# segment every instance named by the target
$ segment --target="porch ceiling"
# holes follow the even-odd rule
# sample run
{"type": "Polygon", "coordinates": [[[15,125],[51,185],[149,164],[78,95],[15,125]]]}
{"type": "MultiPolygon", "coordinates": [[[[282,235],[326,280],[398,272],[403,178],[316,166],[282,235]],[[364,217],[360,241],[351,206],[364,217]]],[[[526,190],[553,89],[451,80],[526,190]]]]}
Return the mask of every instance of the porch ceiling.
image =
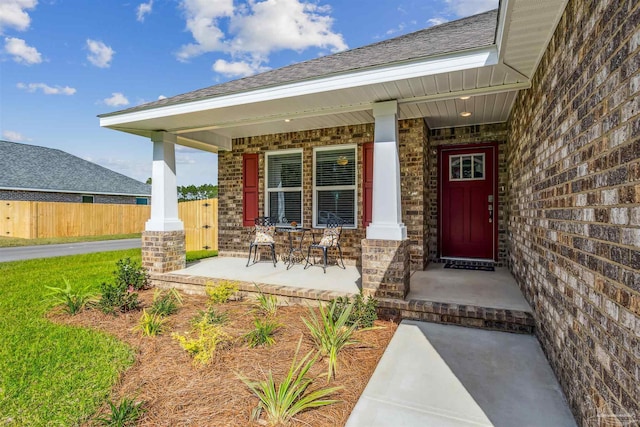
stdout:
{"type": "Polygon", "coordinates": [[[165,131],[176,135],[179,144],[212,151],[231,148],[231,139],[236,138],[373,122],[372,105],[377,102],[397,99],[400,119],[424,118],[430,128],[450,127],[507,121],[518,91],[529,87],[531,77],[566,5],[566,0],[542,0],[536,3],[525,0],[502,0],[495,45],[407,62],[257,89],[178,104],[100,117],[101,126],[148,137],[155,131],[165,131]],[[472,113],[468,118],[460,116],[464,111],[472,113]],[[471,96],[463,101],[462,96],[471,96]]]}

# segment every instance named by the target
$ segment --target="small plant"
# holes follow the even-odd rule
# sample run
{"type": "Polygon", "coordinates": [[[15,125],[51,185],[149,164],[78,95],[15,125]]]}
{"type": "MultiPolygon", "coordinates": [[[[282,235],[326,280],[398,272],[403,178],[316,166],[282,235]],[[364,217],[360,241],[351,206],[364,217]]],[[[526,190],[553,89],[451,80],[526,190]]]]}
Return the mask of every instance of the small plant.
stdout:
{"type": "Polygon", "coordinates": [[[231,337],[219,326],[200,323],[196,331],[197,337],[191,338],[187,335],[182,335],[175,333],[171,335],[180,345],[183,349],[193,357],[195,363],[200,363],[204,365],[208,364],[212,359],[219,345],[230,341],[231,337]]]}
{"type": "Polygon", "coordinates": [[[209,303],[214,304],[224,303],[228,302],[233,294],[237,292],[239,288],[236,282],[229,281],[225,280],[221,280],[216,284],[212,281],[207,282],[205,289],[205,291],[209,298],[209,303]]]}
{"type": "Polygon", "coordinates": [[[341,389],[342,387],[321,388],[314,391],[308,391],[314,380],[307,376],[319,355],[312,356],[314,352],[310,352],[299,361],[297,359],[302,339],[300,339],[288,373],[282,381],[276,383],[271,370],[267,374],[266,379],[261,381],[252,381],[241,375],[236,374],[259,399],[258,405],[252,412],[252,419],[257,421],[264,410],[268,424],[272,425],[288,423],[295,415],[305,410],[332,404],[339,401],[325,398],[341,389]]]}
{"type": "Polygon", "coordinates": [[[311,333],[314,342],[323,357],[328,357],[328,361],[329,365],[327,375],[327,382],[336,374],[338,353],[344,348],[358,342],[351,338],[357,328],[357,324],[348,325],[347,322],[351,313],[354,305],[350,303],[334,321],[334,314],[336,310],[337,302],[332,300],[327,310],[323,304],[319,304],[320,317],[318,317],[313,309],[309,309],[310,315],[310,319],[301,318],[311,333]]]}
{"type": "Polygon", "coordinates": [[[144,310],[138,324],[134,328],[134,330],[140,330],[143,336],[155,336],[161,333],[167,320],[163,315],[156,313],[151,313],[144,310]]]}
{"type": "Polygon", "coordinates": [[[128,287],[124,287],[120,285],[108,283],[102,283],[100,288],[101,292],[101,297],[97,304],[102,311],[109,314],[115,314],[119,312],[126,312],[138,309],[140,304],[138,298],[138,293],[131,291],[128,287]]]}
{"type": "Polygon", "coordinates": [[[353,305],[353,308],[347,321],[347,325],[357,324],[357,328],[370,328],[374,326],[374,321],[378,319],[377,312],[378,301],[374,298],[370,296],[365,300],[361,292],[354,297],[353,302],[347,297],[338,297],[336,300],[336,308],[333,314],[334,321],[336,321],[342,313],[349,305],[353,305]]]}
{"type": "Polygon", "coordinates": [[[57,305],[62,305],[65,312],[71,315],[75,315],[84,308],[87,304],[93,300],[94,296],[92,293],[87,290],[87,287],[75,290],[71,286],[70,282],[65,278],[62,278],[65,284],[65,288],[44,286],[51,291],[48,295],[50,301],[57,305]]]}
{"type": "Polygon", "coordinates": [[[282,325],[270,319],[262,320],[258,318],[254,318],[254,325],[255,328],[244,336],[247,341],[249,346],[253,348],[259,346],[259,345],[270,346],[275,342],[273,335],[278,328],[282,325]]]}
{"type": "Polygon", "coordinates": [[[106,416],[96,419],[102,426],[116,427],[123,427],[134,426],[138,419],[144,414],[143,402],[137,402],[133,399],[123,398],[118,405],[111,401],[109,403],[109,412],[106,416]]]}
{"type": "Polygon", "coordinates": [[[227,323],[229,319],[228,313],[217,311],[213,306],[209,306],[206,310],[200,310],[196,316],[191,320],[192,325],[196,328],[198,324],[202,323],[206,325],[223,325],[227,323]]]}
{"type": "Polygon", "coordinates": [[[267,316],[272,316],[276,314],[278,306],[278,298],[274,295],[267,295],[263,294],[257,286],[256,287],[260,291],[257,297],[257,304],[260,310],[264,312],[267,316]]]}
{"type": "Polygon", "coordinates": [[[162,290],[155,290],[153,302],[149,311],[153,314],[157,314],[163,316],[168,316],[177,312],[179,307],[182,303],[182,297],[176,289],[172,289],[164,293],[162,290]]]}
{"type": "Polygon", "coordinates": [[[132,291],[137,291],[149,288],[149,276],[145,269],[139,264],[134,262],[129,258],[125,258],[116,262],[117,269],[114,272],[116,286],[123,287],[132,291]]]}

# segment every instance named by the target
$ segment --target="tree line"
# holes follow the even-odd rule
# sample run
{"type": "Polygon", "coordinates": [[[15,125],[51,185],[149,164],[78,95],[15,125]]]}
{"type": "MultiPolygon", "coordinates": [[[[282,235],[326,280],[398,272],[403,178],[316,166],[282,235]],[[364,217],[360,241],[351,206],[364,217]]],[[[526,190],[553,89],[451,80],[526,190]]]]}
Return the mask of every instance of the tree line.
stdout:
{"type": "MultiPolygon", "coordinates": [[[[217,198],[218,194],[218,186],[211,184],[203,184],[199,186],[194,185],[180,186],[177,187],[178,195],[178,202],[183,202],[187,201],[208,199],[213,198],[217,198]]],[[[148,178],[146,183],[151,185],[152,179],[148,178]]]]}

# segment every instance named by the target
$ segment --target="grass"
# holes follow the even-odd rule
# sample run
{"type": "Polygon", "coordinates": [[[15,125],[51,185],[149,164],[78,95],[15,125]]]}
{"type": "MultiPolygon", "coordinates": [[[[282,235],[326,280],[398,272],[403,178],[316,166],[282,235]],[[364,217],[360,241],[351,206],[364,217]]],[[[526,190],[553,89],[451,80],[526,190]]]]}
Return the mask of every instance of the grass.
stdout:
{"type": "Polygon", "coordinates": [[[60,244],[69,243],[86,242],[108,240],[115,240],[137,238],[141,237],[141,233],[136,233],[134,234],[124,234],[100,236],[89,236],[67,237],[42,238],[28,239],[0,236],[0,247],[14,247],[38,245],[60,244]]]}
{"type": "Polygon", "coordinates": [[[218,255],[218,251],[216,250],[198,250],[196,251],[187,251],[186,256],[186,262],[191,262],[202,259],[212,257],[214,257],[218,255]]]}
{"type": "Polygon", "coordinates": [[[129,347],[111,336],[92,330],[55,324],[44,317],[53,304],[47,300],[48,291],[45,286],[59,286],[64,277],[77,286],[88,285],[90,291],[97,291],[102,280],[110,280],[117,259],[128,257],[139,260],[140,250],[133,249],[56,258],[0,263],[0,275],[2,282],[0,289],[0,425],[78,425],[97,410],[107,398],[120,373],[133,363],[133,352],[129,347]]]}

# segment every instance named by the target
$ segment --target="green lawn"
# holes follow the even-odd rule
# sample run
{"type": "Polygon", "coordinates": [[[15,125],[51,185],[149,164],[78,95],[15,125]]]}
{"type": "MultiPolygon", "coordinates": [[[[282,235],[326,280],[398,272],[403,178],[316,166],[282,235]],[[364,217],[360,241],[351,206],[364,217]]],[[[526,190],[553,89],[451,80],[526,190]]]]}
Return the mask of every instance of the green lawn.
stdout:
{"type": "Polygon", "coordinates": [[[125,234],[101,236],[91,236],[69,237],[44,238],[30,239],[26,239],[10,237],[0,236],[0,247],[14,247],[23,246],[40,245],[57,244],[96,241],[107,240],[116,240],[121,239],[140,238],[141,236],[140,232],[135,234],[125,234]]]}
{"type": "Polygon", "coordinates": [[[51,305],[43,301],[47,292],[44,286],[63,286],[62,278],[66,277],[74,286],[89,284],[96,290],[101,282],[111,280],[117,259],[128,257],[140,261],[140,249],[133,249],[56,258],[0,263],[0,364],[0,425],[15,426],[71,426],[78,425],[95,411],[108,396],[120,373],[133,363],[133,354],[130,348],[118,340],[96,331],[57,325],[44,318],[51,305]]]}

